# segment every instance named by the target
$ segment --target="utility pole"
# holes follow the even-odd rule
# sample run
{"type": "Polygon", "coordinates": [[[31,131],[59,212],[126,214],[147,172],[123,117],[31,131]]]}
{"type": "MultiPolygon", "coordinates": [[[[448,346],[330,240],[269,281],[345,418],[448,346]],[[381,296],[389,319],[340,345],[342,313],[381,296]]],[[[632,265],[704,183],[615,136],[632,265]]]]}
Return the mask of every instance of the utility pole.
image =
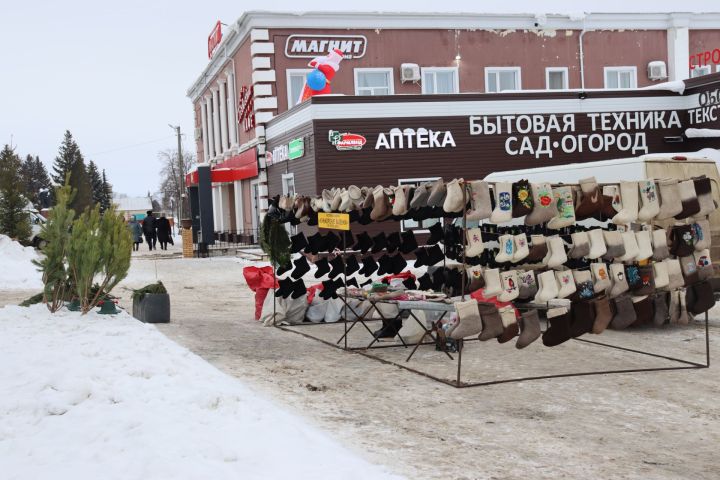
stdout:
{"type": "Polygon", "coordinates": [[[170,127],[176,131],[178,147],[177,146],[178,158],[179,180],[180,199],[179,197],[178,202],[178,221],[183,218],[183,213],[184,203],[183,199],[185,195],[185,171],[182,153],[181,134],[181,126],[174,126],[169,124],[170,127]]]}

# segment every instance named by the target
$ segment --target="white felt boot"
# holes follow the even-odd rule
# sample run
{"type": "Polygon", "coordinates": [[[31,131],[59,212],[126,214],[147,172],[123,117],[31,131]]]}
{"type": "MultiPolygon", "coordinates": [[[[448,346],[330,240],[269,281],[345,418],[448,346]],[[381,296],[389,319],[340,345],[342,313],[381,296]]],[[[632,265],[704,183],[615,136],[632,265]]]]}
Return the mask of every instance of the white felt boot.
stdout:
{"type": "Polygon", "coordinates": [[[649,231],[643,230],[635,233],[635,237],[637,242],[638,248],[638,253],[635,259],[637,261],[645,260],[651,258],[653,255],[653,250],[651,242],[651,236],[649,231]]]}
{"type": "Polygon", "coordinates": [[[512,219],[512,184],[508,182],[496,182],[494,185],[494,190],[496,206],[490,217],[491,222],[496,224],[510,222],[512,219]]]}
{"type": "Polygon", "coordinates": [[[555,236],[548,239],[548,245],[549,255],[547,259],[547,266],[551,268],[555,268],[559,267],[564,264],[568,260],[567,255],[562,237],[555,236]]]}
{"type": "Polygon", "coordinates": [[[638,183],[640,194],[641,207],[638,213],[638,221],[643,222],[647,222],[653,219],[660,211],[660,203],[656,185],[654,179],[647,179],[641,181],[638,183]]]}
{"type": "Polygon", "coordinates": [[[511,270],[506,272],[502,272],[500,276],[503,289],[501,293],[497,295],[497,299],[502,302],[509,302],[515,299],[519,296],[519,278],[516,270],[511,270]]]}
{"type": "Polygon", "coordinates": [[[627,262],[632,261],[636,259],[639,253],[639,247],[634,233],[630,231],[626,231],[621,234],[625,248],[625,255],[617,259],[622,262],[627,262]]]}
{"type": "Polygon", "coordinates": [[[637,182],[620,182],[620,192],[622,208],[612,219],[612,223],[622,225],[627,225],[637,220],[638,216],[639,191],[637,182]]]}
{"type": "Polygon", "coordinates": [[[499,237],[498,241],[499,243],[499,251],[494,260],[499,263],[509,262],[512,258],[514,253],[514,242],[513,235],[507,234],[499,237]]]}
{"type": "Polygon", "coordinates": [[[607,247],[605,243],[603,234],[603,230],[598,228],[599,229],[593,229],[588,232],[588,236],[590,244],[590,252],[586,258],[592,259],[596,259],[602,257],[607,251],[607,247]]]}
{"type": "Polygon", "coordinates": [[[669,284],[669,277],[667,268],[667,264],[663,262],[653,262],[654,280],[656,290],[657,289],[666,289],[669,284]]]}
{"type": "Polygon", "coordinates": [[[538,292],[534,298],[533,302],[538,303],[544,303],[549,300],[557,297],[559,290],[555,277],[554,271],[550,270],[537,275],[537,279],[539,284],[539,288],[538,292]]]}
{"type": "Polygon", "coordinates": [[[481,254],[484,250],[484,245],[482,237],[482,233],[480,228],[471,228],[466,230],[467,242],[467,246],[465,252],[466,256],[475,257],[481,254]]]}
{"type": "Polygon", "coordinates": [[[514,252],[511,261],[515,263],[519,262],[526,258],[529,254],[529,250],[527,238],[526,233],[522,233],[514,236],[514,252]]]}
{"type": "Polygon", "coordinates": [[[576,291],[576,285],[574,279],[573,272],[570,270],[565,270],[563,271],[556,271],[555,274],[557,283],[559,287],[557,298],[566,298],[572,294],[576,291]]]}
{"type": "Polygon", "coordinates": [[[483,291],[483,296],[488,297],[492,297],[497,295],[502,292],[502,286],[501,282],[499,269],[486,269],[483,274],[485,281],[485,287],[483,291]]]}

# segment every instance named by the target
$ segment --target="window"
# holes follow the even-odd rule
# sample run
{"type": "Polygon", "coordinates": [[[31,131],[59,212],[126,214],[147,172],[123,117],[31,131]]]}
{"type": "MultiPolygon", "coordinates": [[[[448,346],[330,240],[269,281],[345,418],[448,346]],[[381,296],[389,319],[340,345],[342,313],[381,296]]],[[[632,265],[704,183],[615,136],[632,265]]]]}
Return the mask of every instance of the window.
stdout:
{"type": "MultiPolygon", "coordinates": [[[[296,194],[295,190],[294,173],[288,173],[286,174],[282,174],[282,187],[283,195],[291,196],[292,198],[296,194]]],[[[285,223],[286,230],[288,231],[288,234],[293,235],[297,233],[297,226],[294,226],[290,223],[285,223]]]]}
{"type": "Polygon", "coordinates": [[[632,66],[626,67],[604,67],[605,89],[611,89],[637,88],[637,72],[636,67],[632,66]]]}
{"type": "Polygon", "coordinates": [[[459,92],[458,71],[457,67],[433,67],[422,69],[422,94],[450,94],[459,92]]]}
{"type": "Polygon", "coordinates": [[[355,94],[372,96],[377,95],[391,95],[394,93],[393,82],[393,72],[391,68],[354,68],[355,84],[355,94]]]}
{"type": "Polygon", "coordinates": [[[546,89],[551,90],[559,90],[568,89],[568,67],[547,67],[546,70],[546,89]]]}
{"type": "MultiPolygon", "coordinates": [[[[442,222],[442,218],[434,218],[430,219],[425,219],[420,221],[409,219],[401,220],[401,231],[413,230],[419,233],[426,231],[434,224],[442,222]]],[[[422,183],[435,181],[439,177],[429,177],[427,178],[422,178],[400,179],[397,185],[409,185],[416,186],[422,183]]]]}
{"type": "Polygon", "coordinates": [[[288,104],[288,110],[297,104],[304,86],[307,73],[311,71],[310,69],[286,69],[288,104]]]}
{"type": "Polygon", "coordinates": [[[705,75],[712,73],[711,66],[709,65],[705,65],[703,66],[695,66],[695,68],[691,69],[690,73],[691,78],[693,78],[705,75]]]}
{"type": "Polygon", "coordinates": [[[520,67],[485,67],[485,78],[486,92],[490,93],[499,92],[507,90],[521,90],[521,71],[520,67]]]}

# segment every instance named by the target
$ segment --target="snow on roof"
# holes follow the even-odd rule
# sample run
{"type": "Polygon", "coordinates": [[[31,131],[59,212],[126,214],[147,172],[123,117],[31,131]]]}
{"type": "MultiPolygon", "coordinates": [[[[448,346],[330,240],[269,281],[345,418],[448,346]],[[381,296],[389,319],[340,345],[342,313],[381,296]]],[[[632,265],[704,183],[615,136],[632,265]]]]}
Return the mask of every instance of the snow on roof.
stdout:
{"type": "Polygon", "coordinates": [[[150,197],[125,197],[123,198],[114,198],[113,201],[117,207],[117,211],[143,211],[152,210],[152,203],[150,197]]]}
{"type": "Polygon", "coordinates": [[[720,137],[720,129],[710,129],[702,128],[704,129],[691,128],[687,128],[684,135],[688,138],[711,138],[720,137]]]}
{"type": "Polygon", "coordinates": [[[684,92],[686,86],[684,81],[680,80],[676,80],[652,85],[640,88],[642,90],[661,90],[672,91],[682,95],[684,92]]]}

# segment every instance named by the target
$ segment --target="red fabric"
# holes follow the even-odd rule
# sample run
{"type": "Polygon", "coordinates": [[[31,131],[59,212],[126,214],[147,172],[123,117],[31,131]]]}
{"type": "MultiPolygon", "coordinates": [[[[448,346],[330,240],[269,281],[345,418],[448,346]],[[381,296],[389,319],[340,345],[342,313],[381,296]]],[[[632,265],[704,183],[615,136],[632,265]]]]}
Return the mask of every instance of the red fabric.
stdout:
{"type": "Polygon", "coordinates": [[[264,302],[268,294],[269,290],[268,288],[264,288],[260,287],[255,292],[255,320],[260,320],[261,315],[264,302]]]}
{"type": "Polygon", "coordinates": [[[483,289],[479,289],[469,295],[470,297],[475,299],[480,302],[490,303],[494,305],[499,309],[508,306],[512,307],[515,314],[516,318],[520,317],[519,311],[515,308],[512,302],[502,302],[498,300],[496,296],[488,297],[483,296],[483,289]]]}
{"type": "Polygon", "coordinates": [[[381,282],[384,283],[389,284],[392,279],[394,279],[398,278],[404,280],[411,278],[414,280],[416,279],[416,276],[409,271],[406,271],[399,274],[395,274],[386,276],[381,279],[381,282]]]}
{"type": "Polygon", "coordinates": [[[310,304],[314,298],[315,295],[323,290],[323,286],[322,283],[321,283],[308,287],[307,288],[307,298],[308,304],[310,304]]]}
{"type": "Polygon", "coordinates": [[[261,288],[269,289],[278,287],[277,281],[275,280],[274,275],[273,268],[270,266],[261,267],[249,266],[243,268],[243,275],[249,288],[254,292],[261,288]]]}

